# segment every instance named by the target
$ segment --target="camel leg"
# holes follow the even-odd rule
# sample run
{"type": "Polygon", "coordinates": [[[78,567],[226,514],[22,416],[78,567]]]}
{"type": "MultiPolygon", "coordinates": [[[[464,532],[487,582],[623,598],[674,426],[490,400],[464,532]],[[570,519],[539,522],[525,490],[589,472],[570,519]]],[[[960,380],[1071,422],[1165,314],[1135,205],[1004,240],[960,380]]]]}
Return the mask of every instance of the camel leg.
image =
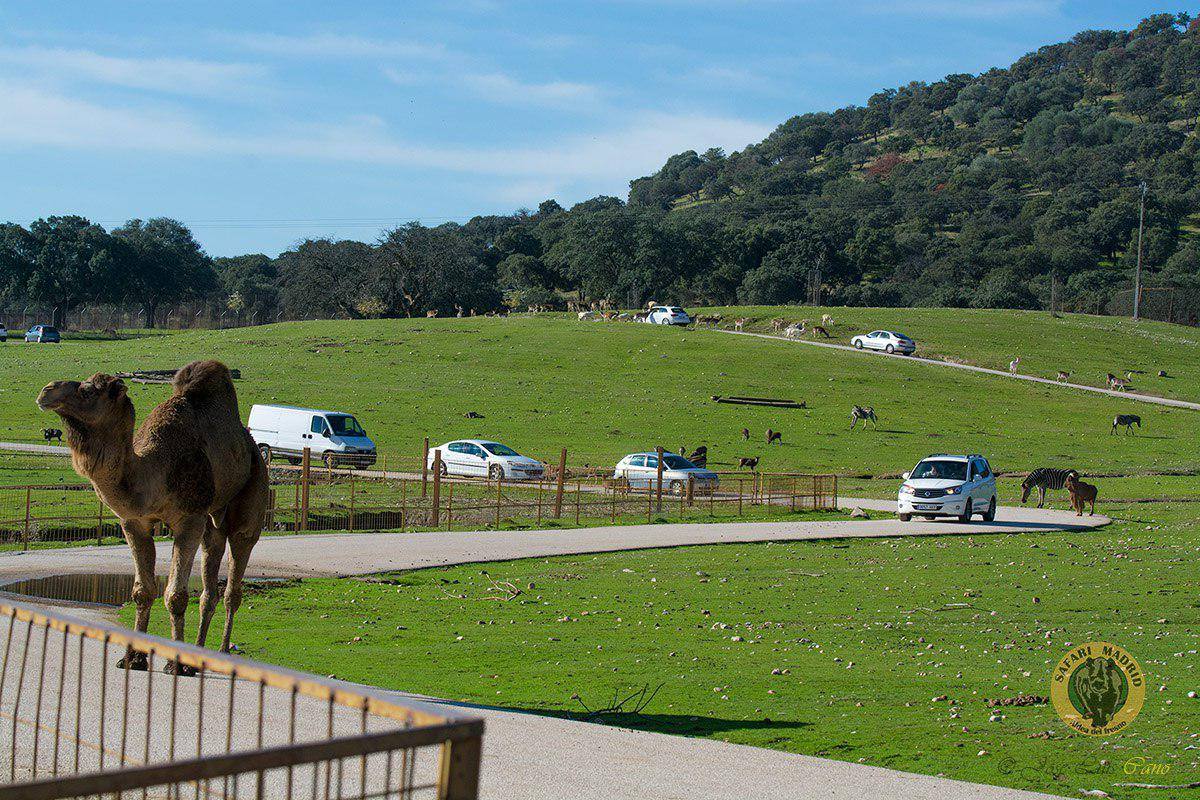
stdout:
{"type": "MultiPolygon", "coordinates": [[[[156,553],[152,526],[137,520],[124,520],[121,524],[122,530],[133,556],[135,576],[131,597],[136,609],[135,629],[143,633],[147,631],[152,606],[157,595],[157,582],[155,574],[156,553]]],[[[128,649],[125,656],[117,662],[117,667],[123,669],[146,670],[148,661],[146,653],[128,649]]]]}
{"type": "Polygon", "coordinates": [[[202,592],[200,603],[200,618],[196,641],[197,646],[204,646],[211,621],[219,601],[218,586],[220,567],[226,543],[223,531],[210,524],[206,528],[204,540],[201,551],[202,592]]]}
{"type": "MultiPolygon", "coordinates": [[[[164,602],[171,616],[171,634],[173,639],[183,641],[185,632],[184,618],[189,599],[188,586],[196,553],[204,538],[209,523],[207,517],[198,515],[184,518],[175,528],[173,552],[169,575],[164,594],[164,602]]],[[[195,675],[195,669],[170,660],[165,667],[165,672],[183,675],[195,675]]]]}
{"type": "Polygon", "coordinates": [[[259,537],[255,536],[249,541],[230,539],[230,562],[228,570],[224,601],[226,617],[222,640],[221,652],[230,652],[234,616],[241,602],[243,591],[243,577],[249,561],[251,550],[259,537]]]}

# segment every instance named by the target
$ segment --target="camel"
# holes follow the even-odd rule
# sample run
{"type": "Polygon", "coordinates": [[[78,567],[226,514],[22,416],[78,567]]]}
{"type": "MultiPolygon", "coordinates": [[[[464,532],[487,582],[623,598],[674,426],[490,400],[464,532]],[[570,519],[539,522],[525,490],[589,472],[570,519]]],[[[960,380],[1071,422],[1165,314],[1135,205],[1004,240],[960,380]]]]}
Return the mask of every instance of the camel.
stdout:
{"type": "MultiPolygon", "coordinates": [[[[153,532],[157,522],[170,527],[174,541],[169,575],[163,598],[171,617],[172,638],[183,641],[189,579],[197,550],[201,548],[202,590],[196,644],[203,646],[218,602],[217,587],[221,561],[227,544],[231,555],[224,598],[226,615],[221,651],[229,652],[233,618],[241,602],[243,574],[263,526],[268,498],[268,471],[239,415],[236,395],[229,370],[217,361],[198,361],[181,368],[174,378],[172,396],[153,410],[135,434],[135,410],[122,380],[99,372],[85,381],[56,381],[44,387],[36,401],[40,409],[58,414],[65,421],[74,470],[90,481],[104,504],[117,516],[134,559],[135,576],[132,599],[136,607],[136,631],[146,632],[157,589],[153,532]]],[[[118,664],[119,668],[146,669],[146,654],[130,651],[118,664]]],[[[194,674],[191,668],[170,661],[165,667],[168,673],[194,674]]]]}

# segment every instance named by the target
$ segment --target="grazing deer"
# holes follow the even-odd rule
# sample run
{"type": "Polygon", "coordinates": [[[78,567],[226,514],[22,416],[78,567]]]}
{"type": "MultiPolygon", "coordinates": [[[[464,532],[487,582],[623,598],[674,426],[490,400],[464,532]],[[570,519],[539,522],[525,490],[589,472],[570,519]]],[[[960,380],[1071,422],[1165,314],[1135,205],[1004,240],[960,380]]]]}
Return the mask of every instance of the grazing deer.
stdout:
{"type": "Polygon", "coordinates": [[[695,467],[706,468],[707,464],[707,448],[704,444],[694,450],[689,454],[685,456],[695,467]]]}
{"type": "Polygon", "coordinates": [[[850,413],[851,424],[850,428],[852,431],[861,419],[864,424],[864,430],[868,420],[872,423],[873,428],[877,429],[877,417],[872,407],[862,407],[854,404],[850,413]]]}
{"type": "Polygon", "coordinates": [[[1057,371],[1057,381],[1061,383],[1066,382],[1070,377],[1070,372],[1061,370],[1057,371]]]}
{"type": "Polygon", "coordinates": [[[777,443],[782,446],[782,435],[781,431],[775,431],[768,427],[766,434],[767,444],[777,443]]]}
{"type": "Polygon", "coordinates": [[[793,324],[787,327],[783,332],[784,336],[789,339],[800,339],[806,332],[804,327],[793,324]]]}
{"type": "Polygon", "coordinates": [[[1090,508],[1089,515],[1094,514],[1095,501],[1098,495],[1098,489],[1095,485],[1080,481],[1074,472],[1067,476],[1064,486],[1070,494],[1072,507],[1076,512],[1078,516],[1083,516],[1084,506],[1090,502],[1090,508]]]}
{"type": "Polygon", "coordinates": [[[742,438],[747,441],[749,441],[751,437],[750,430],[744,427],[741,431],[742,438]]]}
{"type": "Polygon", "coordinates": [[[782,318],[773,318],[770,323],[772,331],[777,333],[783,330],[787,322],[782,318]]]}
{"type": "Polygon", "coordinates": [[[1012,360],[1009,364],[1009,370],[1010,374],[1015,375],[1017,371],[1020,361],[1020,357],[1018,356],[1012,360]]]}
{"type": "Polygon", "coordinates": [[[456,318],[462,318],[464,315],[464,310],[462,306],[456,303],[454,306],[456,314],[456,318]]]}
{"type": "Polygon", "coordinates": [[[426,318],[435,318],[439,315],[437,309],[430,309],[432,310],[427,310],[425,314],[426,318]]]}
{"type": "Polygon", "coordinates": [[[43,429],[42,434],[44,439],[47,443],[52,440],[56,440],[62,443],[62,431],[58,429],[49,428],[51,429],[43,429]]]}
{"type": "Polygon", "coordinates": [[[1126,379],[1114,378],[1111,383],[1111,389],[1118,391],[1127,391],[1132,383],[1126,379]]]}
{"type": "Polygon", "coordinates": [[[739,318],[734,321],[734,330],[738,332],[742,332],[745,324],[748,320],[748,318],[739,318]]]}
{"type": "Polygon", "coordinates": [[[822,319],[822,325],[826,325],[831,326],[834,324],[834,318],[829,314],[823,314],[822,319]]]}
{"type": "Polygon", "coordinates": [[[825,338],[831,338],[830,333],[826,329],[826,328],[820,325],[818,325],[813,328],[814,335],[819,335],[825,338]]]}
{"type": "Polygon", "coordinates": [[[738,462],[737,469],[749,468],[752,472],[756,469],[759,462],[759,457],[740,457],[738,462]]]}
{"type": "Polygon", "coordinates": [[[1111,430],[1111,434],[1115,434],[1118,427],[1124,426],[1126,434],[1132,434],[1134,424],[1140,429],[1141,425],[1141,420],[1140,416],[1131,414],[1119,414],[1114,417],[1111,430]]]}

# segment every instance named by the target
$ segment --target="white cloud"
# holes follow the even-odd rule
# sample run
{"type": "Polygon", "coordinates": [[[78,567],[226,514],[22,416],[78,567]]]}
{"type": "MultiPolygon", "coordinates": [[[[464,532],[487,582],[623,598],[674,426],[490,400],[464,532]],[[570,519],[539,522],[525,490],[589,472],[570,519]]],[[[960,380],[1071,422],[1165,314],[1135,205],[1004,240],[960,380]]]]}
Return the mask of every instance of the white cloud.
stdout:
{"type": "Polygon", "coordinates": [[[655,171],[669,155],[685,150],[718,146],[732,151],[764,137],[772,126],[735,118],[686,113],[630,112],[618,123],[584,134],[566,135],[539,145],[512,147],[446,147],[407,142],[393,136],[383,120],[369,115],[326,126],[294,123],[265,134],[247,134],[209,127],[180,114],[153,109],[101,105],[39,88],[0,82],[0,96],[5,97],[6,114],[0,115],[0,149],[51,147],[101,152],[128,151],[192,156],[229,155],[308,161],[337,161],[427,169],[513,180],[514,191],[521,188],[542,195],[528,198],[532,202],[547,196],[547,186],[573,184],[586,186],[588,191],[622,193],[629,179],[655,171]]]}
{"type": "Polygon", "coordinates": [[[246,49],[271,55],[296,58],[313,57],[352,59],[406,58],[443,59],[449,54],[443,45],[401,40],[374,39],[350,35],[330,34],[318,34],[295,36],[271,33],[228,33],[221,36],[223,40],[246,49]]]}
{"type": "Polygon", "coordinates": [[[493,72],[467,75],[462,78],[463,82],[481,98],[499,104],[513,106],[525,105],[575,108],[598,105],[602,98],[602,91],[596,85],[565,81],[537,82],[524,82],[504,73],[493,72]]]}
{"type": "Polygon", "coordinates": [[[39,74],[74,80],[83,80],[133,88],[182,94],[217,95],[239,90],[249,83],[257,80],[265,74],[263,66],[174,58],[141,58],[108,56],[89,50],[30,46],[18,48],[0,48],[0,64],[34,70],[39,74]]]}

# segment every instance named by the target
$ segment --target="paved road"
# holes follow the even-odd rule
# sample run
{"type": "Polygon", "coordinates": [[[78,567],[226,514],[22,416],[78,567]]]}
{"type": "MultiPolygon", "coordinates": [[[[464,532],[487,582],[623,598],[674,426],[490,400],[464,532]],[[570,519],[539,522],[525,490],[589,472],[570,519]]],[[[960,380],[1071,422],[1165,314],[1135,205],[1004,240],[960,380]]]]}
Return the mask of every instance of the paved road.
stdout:
{"type": "MultiPolygon", "coordinates": [[[[484,798],[610,798],[614,800],[649,798],[822,798],[828,800],[859,800],[863,797],[902,797],[917,800],[1032,800],[1047,796],[707,740],[669,736],[495,709],[448,704],[481,714],[486,720],[483,786],[484,798]],[[589,754],[581,759],[565,759],[566,752],[589,754]]],[[[888,513],[889,501],[844,499],[845,505],[879,510],[878,519],[826,522],[788,522],[646,525],[553,531],[494,531],[408,534],[343,534],[265,537],[255,550],[250,573],[261,576],[357,575],[389,570],[518,558],[698,544],[918,535],[1033,533],[1065,529],[1087,530],[1108,523],[1106,517],[1077,518],[1067,512],[1003,507],[996,523],[919,522],[901,523],[888,513]]],[[[89,547],[0,555],[0,581],[54,574],[97,572],[128,574],[129,558],[125,547],[89,547]]],[[[159,570],[166,569],[170,543],[159,543],[159,570]]]]}
{"type": "Polygon", "coordinates": [[[907,361],[958,369],[1008,378],[1091,392],[1131,400],[1167,406],[1196,410],[1200,410],[1200,403],[1109,389],[1074,383],[1065,383],[1032,375],[1012,374],[1006,371],[916,356],[909,356],[865,350],[859,350],[853,346],[828,342],[786,338],[778,335],[750,332],[742,332],[718,328],[704,328],[718,333],[777,340],[818,347],[849,351],[861,356],[900,359],[907,361]]]}

